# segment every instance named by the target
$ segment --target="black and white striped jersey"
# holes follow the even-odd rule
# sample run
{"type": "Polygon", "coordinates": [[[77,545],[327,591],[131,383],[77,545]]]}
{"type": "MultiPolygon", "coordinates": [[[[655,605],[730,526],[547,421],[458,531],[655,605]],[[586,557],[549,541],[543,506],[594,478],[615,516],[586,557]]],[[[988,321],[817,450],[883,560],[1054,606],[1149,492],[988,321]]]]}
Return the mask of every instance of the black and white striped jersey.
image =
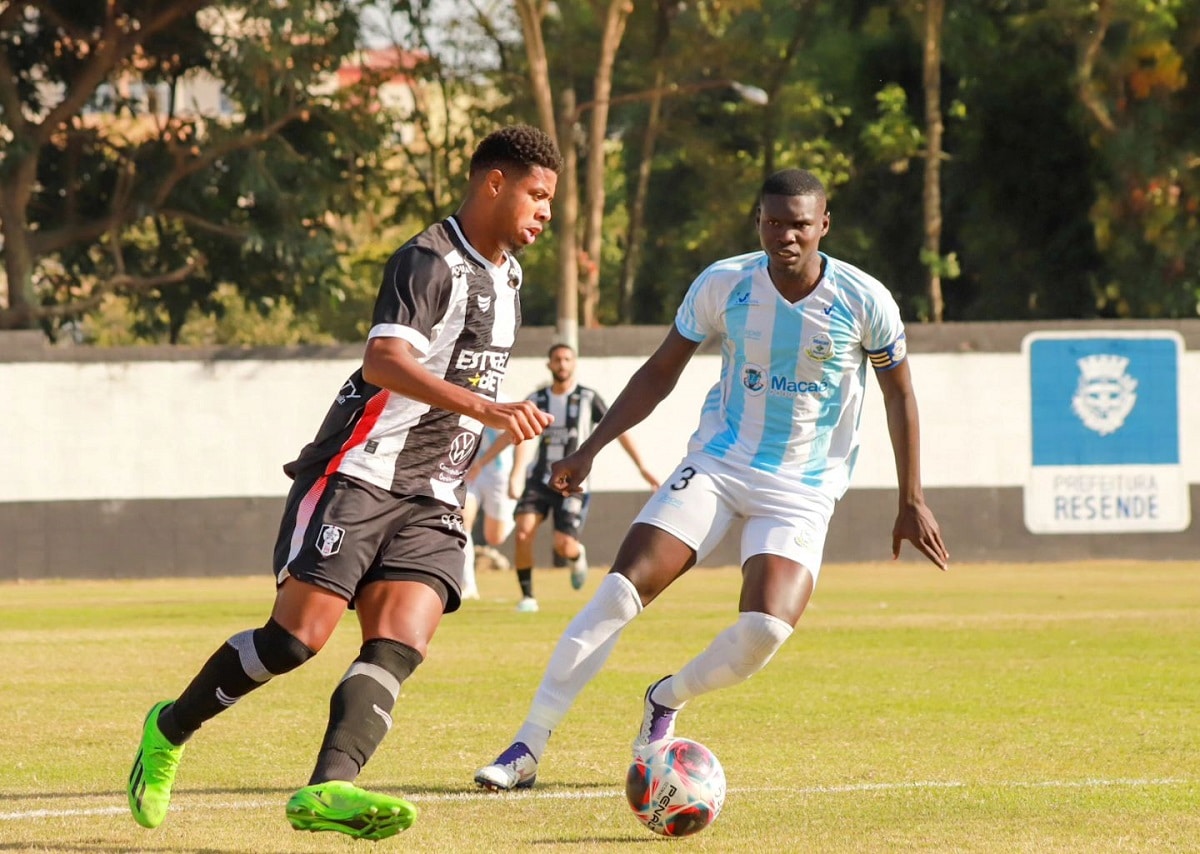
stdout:
{"type": "MultiPolygon", "coordinates": [[[[574,451],[591,435],[595,426],[607,412],[607,405],[595,390],[577,384],[573,389],[563,394],[554,394],[549,386],[537,390],[528,397],[538,408],[554,416],[554,422],[544,430],[539,440],[537,457],[529,468],[528,480],[545,484],[550,484],[551,465],[574,451]]],[[[586,482],[580,485],[586,490],[586,482]]]]}
{"type": "MultiPolygon", "coordinates": [[[[494,400],[507,368],[510,352],[521,318],[519,298],[522,270],[513,256],[499,267],[484,259],[467,241],[454,217],[431,226],[402,246],[386,263],[368,338],[399,337],[412,345],[423,365],[435,376],[494,400]]],[[[292,478],[320,465],[326,475],[339,471],[399,494],[430,496],[452,506],[461,506],[464,496],[463,477],[478,449],[482,423],[455,412],[436,408],[364,382],[361,366],[342,386],[316,436],[284,470],[292,478]]]]}

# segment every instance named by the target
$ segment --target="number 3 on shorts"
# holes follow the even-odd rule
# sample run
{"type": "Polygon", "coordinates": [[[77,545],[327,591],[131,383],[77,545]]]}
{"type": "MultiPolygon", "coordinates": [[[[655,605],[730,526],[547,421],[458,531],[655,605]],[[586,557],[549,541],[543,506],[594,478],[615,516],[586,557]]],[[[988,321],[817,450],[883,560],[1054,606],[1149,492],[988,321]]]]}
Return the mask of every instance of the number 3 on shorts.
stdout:
{"type": "Polygon", "coordinates": [[[670,489],[674,491],[679,491],[687,488],[692,478],[696,475],[696,470],[691,466],[686,466],[679,471],[679,480],[670,484],[670,489]]]}

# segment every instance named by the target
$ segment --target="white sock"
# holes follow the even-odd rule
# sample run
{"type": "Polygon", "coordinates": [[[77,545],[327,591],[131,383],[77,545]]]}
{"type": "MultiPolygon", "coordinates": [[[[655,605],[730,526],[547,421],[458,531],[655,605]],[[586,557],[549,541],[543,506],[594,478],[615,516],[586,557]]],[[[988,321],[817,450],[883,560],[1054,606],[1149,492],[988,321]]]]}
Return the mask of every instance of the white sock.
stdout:
{"type": "Polygon", "coordinates": [[[464,551],[464,562],[462,574],[462,591],[466,592],[476,588],[475,561],[475,551],[473,537],[468,530],[464,551]]]}
{"type": "Polygon", "coordinates": [[[581,690],[599,671],[614,647],[622,629],[643,610],[640,597],[632,583],[622,575],[610,572],[602,581],[591,599],[570,623],[559,640],[536,692],[527,717],[514,740],[524,742],[539,760],[552,731],[560,723],[581,690]]]}
{"type": "Polygon", "coordinates": [[[736,623],[719,634],[708,647],[672,676],[658,685],[654,692],[654,701],[671,708],[679,708],[689,700],[701,694],[741,683],[763,668],[792,633],[792,627],[783,620],[761,612],[743,612],[736,623]]]}

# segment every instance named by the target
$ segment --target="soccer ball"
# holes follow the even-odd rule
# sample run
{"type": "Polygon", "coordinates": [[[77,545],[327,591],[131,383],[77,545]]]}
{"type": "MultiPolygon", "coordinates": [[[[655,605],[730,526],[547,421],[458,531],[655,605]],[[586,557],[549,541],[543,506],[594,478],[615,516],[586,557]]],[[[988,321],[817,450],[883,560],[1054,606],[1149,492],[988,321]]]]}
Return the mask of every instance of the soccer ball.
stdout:
{"type": "Polygon", "coordinates": [[[631,808],[640,821],[657,834],[672,837],[692,835],[706,828],[717,818],[725,799],[726,781],[722,766],[712,751],[700,743],[684,738],[671,738],[652,743],[635,758],[628,771],[626,779],[626,795],[631,808]]]}

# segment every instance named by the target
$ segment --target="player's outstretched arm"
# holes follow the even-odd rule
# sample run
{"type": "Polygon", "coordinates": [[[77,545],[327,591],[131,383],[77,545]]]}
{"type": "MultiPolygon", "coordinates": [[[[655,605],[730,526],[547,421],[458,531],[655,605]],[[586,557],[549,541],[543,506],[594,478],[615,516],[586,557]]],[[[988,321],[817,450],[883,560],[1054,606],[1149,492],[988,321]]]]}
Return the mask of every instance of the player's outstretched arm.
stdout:
{"type": "Polygon", "coordinates": [[[399,338],[372,338],[367,343],[363,365],[363,375],[366,382],[438,408],[460,413],[507,434],[517,441],[539,436],[553,417],[539,410],[532,402],[498,403],[434,375],[418,361],[416,353],[408,342],[399,338]]]}
{"type": "Polygon", "coordinates": [[[913,391],[909,366],[906,359],[889,370],[876,372],[884,397],[888,429],[895,457],[899,489],[899,510],[893,529],[893,557],[898,559],[902,541],[906,539],[942,570],[948,567],[949,554],[943,542],[939,526],[932,512],[925,503],[921,482],[919,420],[916,399],[913,391]]]}
{"type": "Polygon", "coordinates": [[[579,491],[579,486],[590,471],[594,457],[605,446],[645,419],[673,390],[684,368],[700,344],[686,338],[673,326],[657,349],[632,376],[593,432],[574,453],[555,463],[552,468],[551,487],[565,493],[579,491]]]}
{"type": "Polygon", "coordinates": [[[486,467],[501,454],[504,450],[512,445],[512,437],[506,433],[498,436],[486,449],[479,453],[465,477],[468,482],[473,482],[486,467]]]}

